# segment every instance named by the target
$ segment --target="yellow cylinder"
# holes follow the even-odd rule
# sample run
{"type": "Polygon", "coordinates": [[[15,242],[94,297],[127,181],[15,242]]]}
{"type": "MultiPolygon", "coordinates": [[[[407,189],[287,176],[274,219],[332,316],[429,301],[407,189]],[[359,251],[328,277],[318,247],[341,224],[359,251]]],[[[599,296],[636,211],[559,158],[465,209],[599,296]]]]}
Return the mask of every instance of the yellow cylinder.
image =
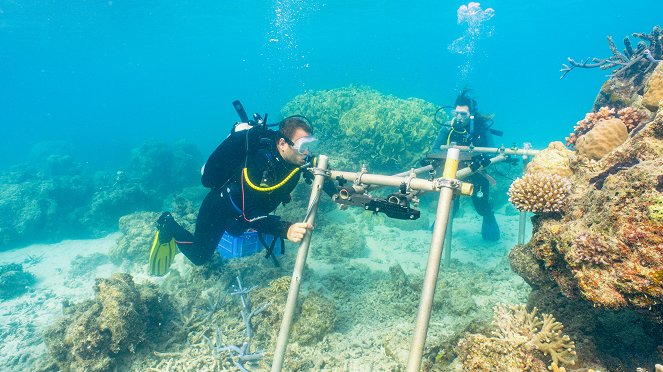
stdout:
{"type": "Polygon", "coordinates": [[[456,173],[457,173],[460,154],[459,149],[453,148],[449,148],[447,151],[447,155],[445,164],[443,172],[443,178],[452,179],[456,178],[456,173]]]}
{"type": "Polygon", "coordinates": [[[470,183],[467,183],[463,182],[462,184],[461,182],[460,193],[463,195],[469,196],[473,194],[473,189],[474,185],[470,183]]]}

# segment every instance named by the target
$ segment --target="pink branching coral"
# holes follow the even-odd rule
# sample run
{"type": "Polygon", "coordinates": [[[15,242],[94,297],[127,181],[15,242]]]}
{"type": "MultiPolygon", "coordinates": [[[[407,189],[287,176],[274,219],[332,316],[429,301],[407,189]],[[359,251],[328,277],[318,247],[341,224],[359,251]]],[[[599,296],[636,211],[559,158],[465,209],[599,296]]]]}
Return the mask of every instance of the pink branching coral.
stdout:
{"type": "Polygon", "coordinates": [[[622,121],[626,126],[629,132],[636,128],[640,123],[649,118],[649,114],[646,113],[633,107],[627,107],[620,109],[617,113],[617,115],[622,121]]]}
{"type": "Polygon", "coordinates": [[[577,122],[576,126],[574,128],[574,132],[570,134],[570,136],[566,138],[566,146],[573,146],[579,137],[583,135],[593,128],[593,127],[599,120],[608,119],[614,118],[616,113],[614,108],[610,108],[606,106],[601,108],[596,112],[591,112],[586,114],[584,119],[577,122]]]}
{"type": "Polygon", "coordinates": [[[587,133],[601,120],[608,120],[614,118],[619,118],[626,126],[629,132],[639,125],[642,122],[650,116],[646,113],[633,107],[626,107],[617,111],[613,108],[605,106],[600,108],[597,112],[591,112],[586,114],[584,119],[578,121],[572,133],[566,139],[566,145],[572,147],[574,146],[579,137],[587,133]]]}
{"type": "Polygon", "coordinates": [[[518,210],[538,213],[553,212],[561,211],[565,205],[566,199],[571,190],[571,184],[568,179],[555,174],[552,175],[540,173],[531,173],[515,180],[510,187],[508,192],[509,200],[518,210]]]}

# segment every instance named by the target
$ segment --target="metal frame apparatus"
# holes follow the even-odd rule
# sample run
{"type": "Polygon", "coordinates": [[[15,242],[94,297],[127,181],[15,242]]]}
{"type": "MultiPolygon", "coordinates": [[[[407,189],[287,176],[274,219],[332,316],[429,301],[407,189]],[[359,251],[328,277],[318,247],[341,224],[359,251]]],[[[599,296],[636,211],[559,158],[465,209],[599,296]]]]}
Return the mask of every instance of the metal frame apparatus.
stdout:
{"type": "MultiPolygon", "coordinates": [[[[339,182],[338,194],[334,195],[334,201],[342,205],[355,206],[377,213],[383,213],[392,218],[412,220],[419,218],[418,203],[418,195],[423,192],[438,191],[439,196],[433,232],[414,332],[407,364],[407,372],[419,371],[430,320],[436,284],[440,269],[443,247],[446,239],[445,254],[445,262],[450,261],[451,221],[450,214],[452,210],[454,199],[458,194],[468,196],[473,194],[473,185],[459,180],[494,163],[505,160],[510,155],[521,155],[525,160],[539,152],[528,147],[522,149],[514,148],[483,148],[456,146],[441,146],[444,153],[433,154],[427,158],[434,160],[433,164],[395,175],[389,176],[369,173],[364,166],[359,172],[348,172],[328,170],[328,157],[324,155],[319,156],[317,168],[311,168],[314,178],[307,213],[304,222],[314,224],[323,183],[326,177],[339,182]],[[470,155],[475,152],[498,154],[480,167],[470,167],[458,170],[461,154],[470,155]],[[368,194],[368,190],[385,186],[395,187],[399,190],[385,198],[377,198],[368,194]],[[442,177],[434,178],[435,170],[443,158],[444,164],[442,177]],[[428,178],[416,178],[421,173],[428,173],[428,178]]],[[[308,231],[305,235],[299,247],[275,350],[271,371],[274,372],[282,370],[303,272],[309,249],[312,232],[308,231]]],[[[520,220],[519,243],[524,239],[525,215],[521,213],[520,220]]]]}

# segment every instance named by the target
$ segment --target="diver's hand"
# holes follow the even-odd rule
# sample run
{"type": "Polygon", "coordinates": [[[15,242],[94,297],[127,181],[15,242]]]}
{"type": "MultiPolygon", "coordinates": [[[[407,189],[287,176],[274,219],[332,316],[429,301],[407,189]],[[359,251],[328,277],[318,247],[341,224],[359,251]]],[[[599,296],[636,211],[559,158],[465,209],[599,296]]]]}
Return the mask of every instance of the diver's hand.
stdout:
{"type": "Polygon", "coordinates": [[[290,226],[287,232],[287,239],[292,242],[299,243],[303,238],[306,232],[313,229],[313,227],[310,223],[301,222],[299,223],[295,223],[290,226]]]}

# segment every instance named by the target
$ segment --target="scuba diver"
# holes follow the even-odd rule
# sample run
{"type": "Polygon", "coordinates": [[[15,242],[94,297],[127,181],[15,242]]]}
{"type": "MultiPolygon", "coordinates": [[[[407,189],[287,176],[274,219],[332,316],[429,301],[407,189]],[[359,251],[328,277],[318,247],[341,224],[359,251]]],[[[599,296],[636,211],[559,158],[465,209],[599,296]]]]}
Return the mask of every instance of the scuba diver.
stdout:
{"type": "MultiPolygon", "coordinates": [[[[470,89],[466,88],[457,96],[450,123],[443,127],[439,133],[432,150],[433,153],[439,153],[441,145],[450,145],[454,143],[461,146],[494,147],[492,135],[503,135],[500,131],[489,129],[492,125],[492,118],[478,112],[476,108],[477,104],[475,100],[468,95],[470,89]]],[[[483,217],[482,228],[482,239],[489,241],[496,241],[500,239],[500,231],[489,200],[489,191],[490,185],[495,183],[494,179],[481,169],[468,177],[467,181],[474,184],[474,192],[472,196],[473,205],[478,214],[483,217]]],[[[461,165],[470,166],[473,170],[490,164],[489,158],[481,154],[461,162],[461,165]]],[[[458,203],[454,203],[454,212],[458,210],[458,203]]]]}
{"type": "MultiPolygon", "coordinates": [[[[312,176],[306,169],[311,165],[312,159],[310,151],[316,140],[312,135],[312,126],[304,116],[290,116],[278,123],[278,131],[267,128],[266,120],[255,114],[255,121],[250,121],[238,100],[233,104],[243,122],[236,124],[231,133],[213,152],[202,169],[202,185],[211,189],[200,206],[194,235],[180,226],[169,212],[164,212],[157,221],[157,230],[149,260],[149,270],[152,275],[165,275],[178,248],[194,265],[201,265],[210,260],[224,232],[234,236],[240,236],[249,228],[281,239],[285,238],[296,243],[300,242],[307,231],[313,228],[309,223],[290,223],[270,214],[282,203],[287,203],[303,172],[308,181],[312,176]]],[[[328,194],[337,192],[332,181],[323,188],[328,194]]]]}

